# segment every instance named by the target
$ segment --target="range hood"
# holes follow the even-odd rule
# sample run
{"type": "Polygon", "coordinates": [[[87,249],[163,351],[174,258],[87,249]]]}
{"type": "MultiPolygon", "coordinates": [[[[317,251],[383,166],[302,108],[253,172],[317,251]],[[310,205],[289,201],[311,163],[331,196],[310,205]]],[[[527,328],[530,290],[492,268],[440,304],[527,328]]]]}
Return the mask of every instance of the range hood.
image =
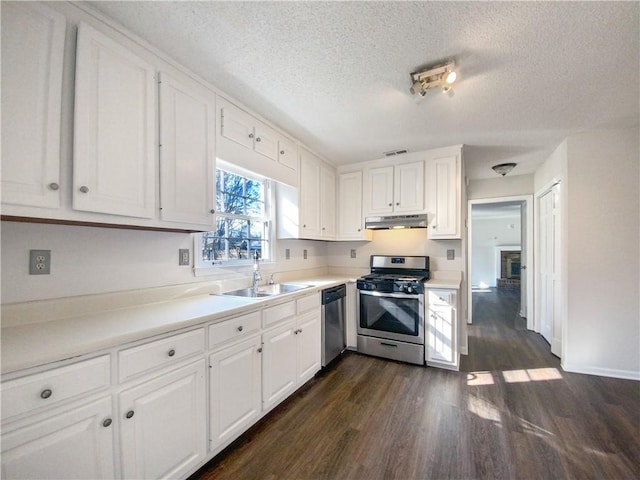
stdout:
{"type": "Polygon", "coordinates": [[[427,214],[419,214],[417,215],[400,215],[392,216],[370,217],[365,217],[365,229],[392,229],[415,228],[427,228],[427,214]]]}

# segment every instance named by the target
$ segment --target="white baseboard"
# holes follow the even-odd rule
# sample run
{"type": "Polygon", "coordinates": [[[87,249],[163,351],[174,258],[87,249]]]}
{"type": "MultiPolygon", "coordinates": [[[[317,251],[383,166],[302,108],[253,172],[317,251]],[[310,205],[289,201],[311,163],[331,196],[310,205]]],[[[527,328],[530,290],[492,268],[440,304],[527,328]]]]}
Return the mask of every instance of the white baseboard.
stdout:
{"type": "Polygon", "coordinates": [[[570,364],[565,364],[564,361],[561,365],[563,369],[568,372],[616,378],[640,381],[640,371],[622,370],[610,369],[591,366],[586,366],[570,364]]]}

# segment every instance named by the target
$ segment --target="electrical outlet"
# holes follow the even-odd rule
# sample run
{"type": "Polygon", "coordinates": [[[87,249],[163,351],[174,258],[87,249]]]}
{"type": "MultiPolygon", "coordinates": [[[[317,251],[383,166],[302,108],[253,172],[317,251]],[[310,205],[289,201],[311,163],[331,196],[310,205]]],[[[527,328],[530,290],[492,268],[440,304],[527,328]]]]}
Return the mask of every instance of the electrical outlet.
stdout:
{"type": "Polygon", "coordinates": [[[353,258],[351,259],[356,258],[356,249],[351,249],[350,252],[350,257],[353,258]]]}
{"type": "Polygon", "coordinates": [[[30,250],[29,265],[29,275],[46,275],[50,274],[51,264],[51,250],[30,250]]]}
{"type": "Polygon", "coordinates": [[[179,249],[179,266],[189,266],[190,264],[190,253],[189,249],[179,249]]]}
{"type": "Polygon", "coordinates": [[[285,259],[288,260],[290,259],[290,249],[288,248],[286,249],[285,250],[285,259]]]}
{"type": "Polygon", "coordinates": [[[447,260],[454,260],[455,258],[455,250],[453,249],[448,249],[447,252],[447,260]]]}
{"type": "Polygon", "coordinates": [[[307,249],[304,249],[303,252],[303,258],[306,260],[308,258],[307,249]]]}

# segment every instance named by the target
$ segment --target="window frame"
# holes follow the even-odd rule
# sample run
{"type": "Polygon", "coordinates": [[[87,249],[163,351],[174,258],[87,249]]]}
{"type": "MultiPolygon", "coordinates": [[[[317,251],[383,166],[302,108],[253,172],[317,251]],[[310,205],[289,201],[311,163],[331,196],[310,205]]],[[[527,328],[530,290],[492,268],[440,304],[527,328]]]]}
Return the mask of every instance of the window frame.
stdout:
{"type": "MultiPolygon", "coordinates": [[[[274,186],[270,179],[240,168],[226,162],[218,161],[215,169],[216,175],[218,170],[230,173],[262,183],[264,187],[264,217],[229,215],[216,212],[214,220],[216,223],[220,216],[245,220],[257,219],[266,223],[265,233],[267,237],[264,243],[263,256],[260,260],[261,264],[273,263],[275,235],[274,186]],[[269,255],[265,258],[264,252],[269,255]]],[[[194,255],[194,272],[196,276],[215,274],[222,267],[240,267],[254,264],[252,258],[240,259],[212,260],[204,260],[202,255],[204,232],[198,232],[193,235],[194,255]]],[[[217,185],[215,194],[217,197],[217,185]]]]}

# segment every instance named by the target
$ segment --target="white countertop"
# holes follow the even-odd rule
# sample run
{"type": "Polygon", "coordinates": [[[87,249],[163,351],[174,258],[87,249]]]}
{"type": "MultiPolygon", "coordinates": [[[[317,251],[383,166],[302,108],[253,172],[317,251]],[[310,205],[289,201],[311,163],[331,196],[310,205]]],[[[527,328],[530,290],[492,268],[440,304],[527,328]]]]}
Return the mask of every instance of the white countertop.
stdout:
{"type": "Polygon", "coordinates": [[[460,289],[462,281],[462,272],[454,271],[433,271],[430,278],[426,283],[426,288],[460,289]]]}
{"type": "Polygon", "coordinates": [[[265,297],[257,299],[218,295],[201,294],[170,300],[71,316],[65,318],[41,319],[41,321],[22,324],[12,319],[1,329],[1,370],[4,374],[107,349],[149,337],[217,320],[262,308],[269,303],[278,303],[299,297],[314,291],[355,280],[334,276],[298,280],[290,283],[311,285],[309,288],[273,297],[265,297]]]}

